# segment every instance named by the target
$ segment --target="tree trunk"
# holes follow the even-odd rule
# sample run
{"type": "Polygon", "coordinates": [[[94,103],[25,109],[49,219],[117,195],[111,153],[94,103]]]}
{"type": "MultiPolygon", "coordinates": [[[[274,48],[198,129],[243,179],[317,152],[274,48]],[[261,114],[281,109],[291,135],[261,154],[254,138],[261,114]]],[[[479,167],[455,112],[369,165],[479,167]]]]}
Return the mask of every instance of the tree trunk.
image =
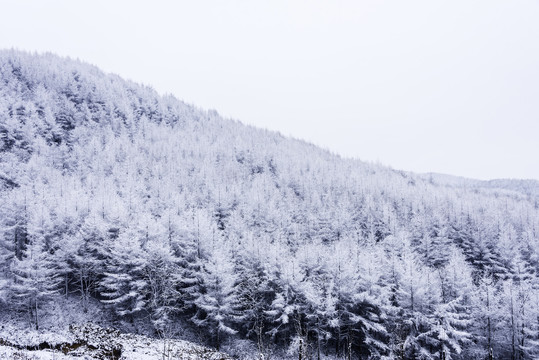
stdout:
{"type": "Polygon", "coordinates": [[[338,333],[336,341],[335,353],[337,357],[338,357],[340,353],[341,337],[341,331],[339,326],[338,331],[338,333]]]}
{"type": "Polygon", "coordinates": [[[38,301],[36,297],[35,304],[35,320],[36,330],[39,330],[38,309],[38,301]]]}
{"type": "Polygon", "coordinates": [[[80,285],[81,297],[83,305],[83,312],[86,313],[87,311],[85,297],[84,284],[82,270],[80,273],[80,285]]]}
{"type": "Polygon", "coordinates": [[[510,304],[511,308],[511,312],[510,310],[511,316],[511,327],[512,343],[511,341],[512,347],[512,351],[511,360],[515,360],[516,353],[515,342],[515,324],[514,317],[513,298],[513,294],[512,285],[511,288],[511,292],[510,290],[511,300],[510,304]]]}
{"type": "Polygon", "coordinates": [[[488,315],[487,319],[488,333],[488,348],[491,353],[491,346],[492,348],[491,339],[491,327],[490,308],[490,301],[488,285],[487,286],[487,309],[488,315]]]}
{"type": "MultiPolygon", "coordinates": [[[[258,349],[260,357],[264,356],[265,351],[264,347],[263,338],[263,325],[256,325],[256,326],[258,349]]],[[[257,323],[259,322],[257,319],[257,323]]]]}
{"type": "Polygon", "coordinates": [[[163,333],[164,332],[161,332],[163,340],[163,360],[166,360],[166,342],[165,337],[163,333]]]}
{"type": "Polygon", "coordinates": [[[320,321],[318,320],[317,338],[317,360],[320,360],[320,321]]]}

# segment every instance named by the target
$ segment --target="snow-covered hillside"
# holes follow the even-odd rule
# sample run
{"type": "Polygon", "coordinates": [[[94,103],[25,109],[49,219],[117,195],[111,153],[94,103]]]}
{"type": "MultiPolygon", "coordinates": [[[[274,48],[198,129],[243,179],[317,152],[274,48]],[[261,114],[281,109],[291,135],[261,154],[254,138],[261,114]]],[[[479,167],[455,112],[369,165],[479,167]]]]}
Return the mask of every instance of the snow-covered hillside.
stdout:
{"type": "Polygon", "coordinates": [[[491,348],[496,358],[531,359],[539,355],[539,207],[535,182],[484,182],[431,175],[419,175],[337,156],[307,143],[220,117],[216,112],[197,109],[170,96],[161,97],[151,89],[103,73],[91,65],[50,55],[35,55],[14,51],[1,51],[0,60],[0,314],[43,332],[43,316],[65,315],[61,309],[102,317],[107,326],[156,338],[186,336],[199,343],[230,352],[277,358],[349,357],[359,359],[485,359],[491,348]],[[71,305],[57,307],[60,301],[71,305]]]}

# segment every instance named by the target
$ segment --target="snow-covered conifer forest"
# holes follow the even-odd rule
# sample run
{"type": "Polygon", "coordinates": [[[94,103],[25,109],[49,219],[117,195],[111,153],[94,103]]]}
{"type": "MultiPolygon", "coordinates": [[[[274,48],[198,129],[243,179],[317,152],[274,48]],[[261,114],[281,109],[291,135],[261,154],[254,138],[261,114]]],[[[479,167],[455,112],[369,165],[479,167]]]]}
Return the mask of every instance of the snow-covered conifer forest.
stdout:
{"type": "Polygon", "coordinates": [[[107,326],[143,333],[154,338],[176,337],[180,328],[191,340],[250,359],[489,359],[529,360],[539,357],[539,182],[528,180],[477,181],[436,174],[414,174],[339,156],[307,143],[220,117],[217,112],[202,110],[77,61],[53,56],[2,50],[0,60],[0,319],[3,328],[14,320],[42,332],[44,318],[66,318],[67,311],[102,319],[107,326]]]}

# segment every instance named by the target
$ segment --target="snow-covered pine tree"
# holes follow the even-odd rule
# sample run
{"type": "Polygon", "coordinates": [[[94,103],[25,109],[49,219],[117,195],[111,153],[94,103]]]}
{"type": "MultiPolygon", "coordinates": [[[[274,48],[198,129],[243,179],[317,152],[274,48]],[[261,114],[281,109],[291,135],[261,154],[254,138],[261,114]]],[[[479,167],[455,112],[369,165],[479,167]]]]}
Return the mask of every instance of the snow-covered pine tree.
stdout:
{"type": "Polygon", "coordinates": [[[176,315],[180,312],[182,298],[180,290],[180,286],[182,279],[180,269],[180,260],[174,254],[167,239],[165,237],[148,242],[144,247],[144,257],[143,278],[147,284],[148,297],[147,302],[147,307],[150,312],[153,326],[160,331],[164,331],[174,319],[174,315],[176,315]]]}
{"type": "Polygon", "coordinates": [[[92,296],[98,295],[99,282],[103,276],[103,272],[106,268],[107,261],[110,257],[109,249],[107,248],[106,233],[103,223],[99,221],[97,216],[90,214],[81,225],[79,230],[72,239],[76,251],[70,263],[72,268],[74,288],[80,295],[83,311],[87,311],[89,302],[92,296]]]}
{"type": "Polygon", "coordinates": [[[244,252],[236,255],[234,271],[237,274],[234,286],[234,297],[235,301],[233,307],[237,313],[234,320],[235,326],[240,332],[244,336],[251,339],[256,342],[260,354],[266,354],[268,342],[266,332],[268,331],[266,313],[269,309],[275,295],[266,270],[261,262],[248,252],[244,252]]]}
{"type": "Polygon", "coordinates": [[[106,267],[103,278],[100,282],[101,295],[105,298],[102,302],[110,306],[118,315],[122,317],[126,316],[130,319],[134,319],[135,315],[146,308],[148,301],[149,285],[148,280],[145,276],[147,265],[147,259],[141,246],[141,240],[139,231],[128,230],[121,233],[115,241],[111,243],[110,254],[110,260],[106,263],[106,267]]]}
{"type": "Polygon", "coordinates": [[[200,274],[201,278],[200,291],[196,296],[194,302],[197,312],[191,319],[195,324],[211,335],[213,344],[219,349],[224,338],[228,335],[234,334],[238,331],[231,327],[237,315],[234,305],[237,301],[235,297],[234,288],[236,281],[236,276],[234,272],[234,265],[230,255],[222,246],[219,251],[215,251],[206,261],[200,274]]]}
{"type": "Polygon", "coordinates": [[[15,303],[27,310],[31,314],[36,330],[39,330],[40,316],[40,310],[45,303],[53,299],[55,295],[59,293],[59,284],[61,280],[58,275],[56,267],[52,257],[45,247],[43,236],[36,236],[32,235],[30,242],[24,251],[21,259],[15,259],[12,264],[13,280],[11,284],[11,290],[15,303]]]}

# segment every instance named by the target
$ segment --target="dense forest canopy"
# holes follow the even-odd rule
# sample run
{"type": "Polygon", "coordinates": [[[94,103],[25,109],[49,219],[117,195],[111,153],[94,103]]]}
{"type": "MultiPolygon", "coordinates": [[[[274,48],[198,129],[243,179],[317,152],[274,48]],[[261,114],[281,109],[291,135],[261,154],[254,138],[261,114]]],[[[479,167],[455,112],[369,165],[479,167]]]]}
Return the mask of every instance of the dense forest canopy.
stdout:
{"type": "Polygon", "coordinates": [[[485,359],[491,351],[496,358],[531,359],[539,355],[539,186],[537,181],[500,180],[485,182],[434,174],[419,175],[338,156],[313,145],[222,118],[214,111],[204,111],[153,90],[103,73],[93,66],[49,54],[37,55],[14,51],[0,51],[0,307],[6,311],[30,313],[39,328],[40,311],[60,296],[80,301],[85,312],[89,301],[98,300],[120,320],[149,319],[158,334],[180,320],[204,333],[210,344],[217,347],[224,341],[249,339],[261,355],[280,349],[314,359],[328,354],[363,359],[485,359]]]}

